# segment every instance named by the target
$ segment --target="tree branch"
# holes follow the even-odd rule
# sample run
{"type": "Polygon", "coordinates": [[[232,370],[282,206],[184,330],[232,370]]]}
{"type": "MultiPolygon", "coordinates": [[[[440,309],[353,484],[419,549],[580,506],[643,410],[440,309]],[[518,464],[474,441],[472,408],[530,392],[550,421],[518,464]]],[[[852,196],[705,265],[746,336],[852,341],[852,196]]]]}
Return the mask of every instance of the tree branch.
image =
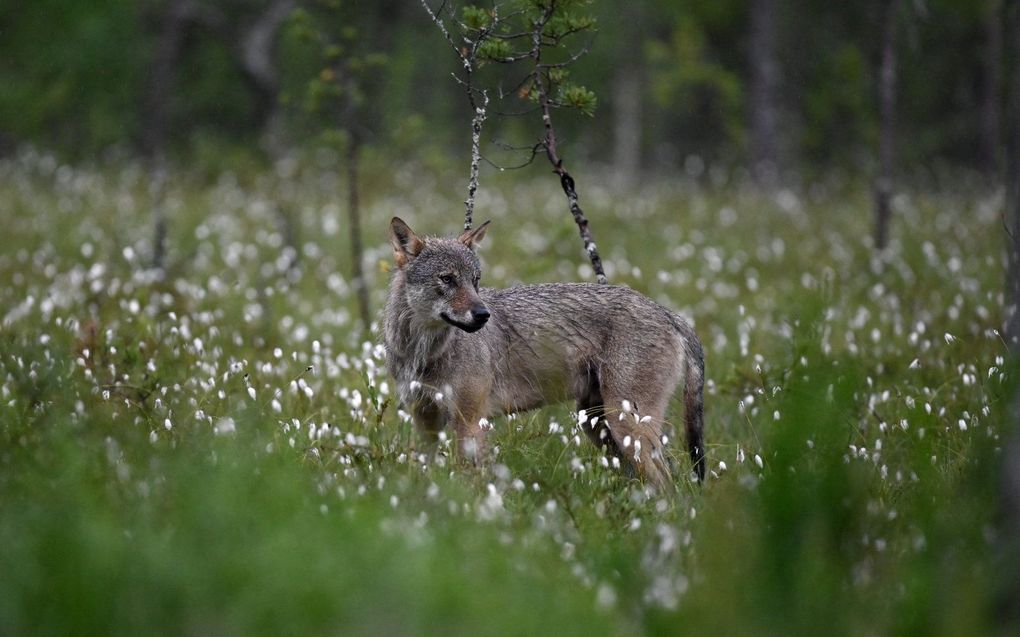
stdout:
{"type": "MultiPolygon", "coordinates": [[[[421,0],[422,5],[460,59],[464,68],[465,79],[456,78],[464,88],[472,111],[471,130],[472,144],[467,196],[465,200],[464,231],[470,230],[472,226],[476,192],[479,186],[480,142],[482,127],[485,120],[489,99],[487,92],[483,90],[477,92],[483,97],[480,107],[475,98],[476,92],[472,82],[479,48],[489,34],[489,30],[484,28],[478,29],[474,38],[464,38],[468,46],[466,51],[457,46],[439,15],[445,5],[441,5],[439,11],[433,11],[425,0],[421,0]]],[[[498,23],[498,19],[494,14],[493,24],[498,23]]]]}
{"type": "MultiPolygon", "coordinates": [[[[472,120],[472,138],[470,172],[468,190],[468,195],[465,201],[464,231],[471,230],[475,201],[475,195],[478,188],[478,182],[479,166],[481,154],[480,149],[480,137],[483,123],[486,117],[486,109],[488,105],[488,94],[482,90],[483,102],[482,107],[476,107],[474,116],[472,120]]],[[[469,84],[468,89],[470,95],[472,90],[469,84]]]]}
{"type": "Polygon", "coordinates": [[[574,180],[563,167],[563,160],[558,156],[556,135],[551,116],[551,104],[542,75],[543,65],[541,61],[542,32],[555,7],[555,1],[551,1],[540,19],[535,21],[533,27],[533,42],[532,55],[534,62],[532,77],[535,89],[538,94],[545,134],[543,145],[554,171],[560,178],[561,186],[567,198],[570,211],[577,226],[598,283],[603,284],[608,283],[596,245],[592,237],[588,221],[579,204],[574,180]]]}

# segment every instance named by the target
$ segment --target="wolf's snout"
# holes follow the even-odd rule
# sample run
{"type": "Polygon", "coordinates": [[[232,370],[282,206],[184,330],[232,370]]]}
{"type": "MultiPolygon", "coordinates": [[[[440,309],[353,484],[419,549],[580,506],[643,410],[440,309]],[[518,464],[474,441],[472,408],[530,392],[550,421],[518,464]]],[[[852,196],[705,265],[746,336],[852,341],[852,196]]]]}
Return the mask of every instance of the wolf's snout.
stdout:
{"type": "Polygon", "coordinates": [[[491,315],[489,309],[483,305],[477,305],[471,308],[471,315],[474,323],[480,326],[485,324],[491,315]]]}
{"type": "Polygon", "coordinates": [[[476,303],[467,311],[467,316],[462,314],[456,319],[444,312],[440,312],[440,317],[447,323],[464,331],[470,333],[476,332],[484,327],[491,315],[490,311],[484,304],[476,303]],[[468,315],[471,321],[466,321],[468,315]]]}

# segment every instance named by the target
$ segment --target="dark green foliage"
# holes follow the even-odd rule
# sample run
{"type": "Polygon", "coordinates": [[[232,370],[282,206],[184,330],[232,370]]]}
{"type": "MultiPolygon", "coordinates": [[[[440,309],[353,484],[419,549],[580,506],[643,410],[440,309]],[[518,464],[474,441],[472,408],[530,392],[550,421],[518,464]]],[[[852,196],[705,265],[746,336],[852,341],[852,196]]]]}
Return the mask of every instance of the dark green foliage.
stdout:
{"type": "MultiPolygon", "coordinates": [[[[557,102],[591,115],[598,95],[600,126],[592,126],[583,118],[562,118],[560,134],[600,160],[612,157],[613,84],[621,67],[639,76],[645,135],[642,154],[680,164],[689,153],[729,162],[743,156],[747,142],[748,49],[746,3],[734,2],[559,2],[543,34],[570,54],[589,48],[571,67],[575,78],[549,88],[557,102]]],[[[105,0],[87,3],[7,2],[0,10],[0,149],[27,142],[55,148],[85,158],[112,146],[131,146],[139,140],[146,79],[158,31],[157,4],[105,0]]],[[[431,134],[418,142],[456,153],[463,143],[462,89],[449,77],[461,67],[416,2],[310,1],[288,24],[277,56],[294,142],[321,139],[323,121],[334,127],[339,117],[324,106],[351,98],[372,138],[383,143],[407,143],[405,126],[424,117],[431,134]],[[331,77],[320,72],[342,57],[347,71],[331,77]],[[361,79],[346,88],[339,86],[348,72],[361,79]]],[[[848,5],[798,0],[779,3],[780,120],[783,144],[796,165],[860,167],[872,152],[876,133],[877,3],[869,2],[848,5]]],[[[985,59],[987,15],[994,3],[909,2],[900,18],[899,153],[906,166],[925,167],[942,160],[975,167],[982,158],[981,137],[985,85],[990,81],[985,59]]],[[[211,143],[250,145],[259,137],[254,98],[234,59],[237,29],[251,21],[261,4],[197,2],[217,18],[189,27],[184,68],[171,107],[173,147],[180,152],[211,143]]],[[[528,21],[546,9],[546,1],[493,5],[487,2],[455,6],[456,16],[468,30],[493,29],[481,46],[480,67],[515,58],[530,47],[529,39],[499,39],[526,30],[528,21]]],[[[503,75],[494,85],[512,93],[518,88],[503,70],[486,69],[478,83],[503,75]]],[[[506,131],[492,130],[495,139],[510,141],[520,124],[508,123],[506,131]]]]}
{"type": "Polygon", "coordinates": [[[375,47],[382,35],[379,12],[368,12],[358,3],[312,0],[305,3],[293,13],[284,35],[285,61],[283,65],[285,78],[283,100],[296,108],[296,118],[304,131],[314,139],[335,146],[344,146],[352,134],[364,139],[376,135],[382,122],[380,109],[375,107],[381,88],[380,78],[386,71],[387,55],[375,47]]]}
{"type": "Polygon", "coordinates": [[[139,16],[137,4],[128,0],[100,0],[96,2],[67,2],[43,0],[39,2],[4,2],[0,8],[0,97],[0,135],[9,136],[11,141],[30,141],[71,151],[82,148],[92,150],[130,142],[136,134],[144,69],[139,63],[145,56],[150,43],[137,27],[139,16]]]}
{"type": "Polygon", "coordinates": [[[573,84],[563,84],[558,87],[558,92],[556,100],[561,105],[578,109],[590,117],[593,116],[597,102],[595,94],[584,87],[573,84]]]}

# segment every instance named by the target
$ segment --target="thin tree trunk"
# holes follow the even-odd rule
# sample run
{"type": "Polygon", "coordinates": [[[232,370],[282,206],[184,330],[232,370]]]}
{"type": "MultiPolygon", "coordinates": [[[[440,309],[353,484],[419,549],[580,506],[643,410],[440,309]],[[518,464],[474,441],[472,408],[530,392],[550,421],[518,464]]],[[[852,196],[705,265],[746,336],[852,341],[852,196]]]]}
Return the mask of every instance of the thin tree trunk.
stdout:
{"type": "MultiPolygon", "coordinates": [[[[470,230],[472,226],[475,203],[475,198],[479,185],[479,170],[481,158],[481,136],[482,126],[487,116],[488,96],[486,92],[482,91],[482,105],[478,106],[473,93],[473,88],[471,84],[471,72],[467,72],[467,90],[469,101],[474,112],[471,125],[471,160],[468,185],[468,192],[465,204],[464,231],[470,230]]],[[[470,68],[473,63],[465,64],[470,68]]]]}
{"type": "Polygon", "coordinates": [[[752,0],[750,10],[750,43],[749,60],[751,69],[750,104],[750,140],[752,159],[752,174],[759,185],[768,186],[775,185],[778,175],[777,107],[776,103],[779,78],[779,66],[776,53],[776,0],[752,0]]]}
{"type": "Polygon", "coordinates": [[[165,265],[167,224],[163,199],[166,179],[166,150],[170,123],[171,101],[176,88],[177,71],[183,51],[184,40],[191,16],[190,0],[179,0],[171,3],[155,18],[158,22],[158,31],[143,104],[143,127],[141,133],[142,152],[147,159],[150,178],[149,192],[153,218],[153,230],[151,264],[154,269],[163,270],[165,265]]]}
{"type": "MultiPolygon", "coordinates": [[[[1009,101],[1005,119],[1006,129],[1006,204],[1005,217],[1007,258],[1005,335],[1012,361],[1012,374],[1018,373],[1017,361],[1020,356],[1020,293],[1020,63],[1020,4],[1017,0],[1008,0],[1006,14],[1008,27],[1006,45],[1013,59],[1012,74],[1008,81],[1009,101]]],[[[1020,612],[1016,604],[1020,591],[1020,393],[1017,379],[1013,378],[1014,392],[1007,417],[1012,427],[1003,449],[1000,489],[1000,505],[1002,509],[1003,577],[999,607],[1005,621],[1015,623],[1020,622],[1020,612]]]]}
{"type": "Polygon", "coordinates": [[[1010,91],[1006,141],[1007,157],[1005,224],[1006,228],[1007,260],[1005,330],[1007,344],[1014,356],[1020,355],[1020,281],[1020,64],[1015,63],[1020,52],[1020,4],[1014,0],[1010,9],[1010,45],[1013,52],[1014,60],[1010,82],[1010,91]]]}
{"type": "Polygon", "coordinates": [[[358,303],[359,311],[366,335],[371,332],[371,316],[368,289],[363,266],[363,249],[361,236],[360,205],[358,182],[360,147],[360,143],[356,135],[351,134],[349,140],[347,150],[348,203],[353,277],[352,281],[358,303]]]}
{"type": "Polygon", "coordinates": [[[1001,121],[1001,114],[1003,38],[1003,17],[1001,0],[988,0],[986,8],[983,92],[982,99],[982,162],[986,174],[995,177],[998,171],[1002,140],[1001,121]]]}
{"type": "Polygon", "coordinates": [[[630,185],[641,172],[641,96],[642,84],[640,74],[636,68],[621,66],[613,83],[614,145],[614,171],[619,180],[625,185],[630,185]]]}
{"type": "Polygon", "coordinates": [[[149,188],[153,217],[152,268],[163,269],[165,264],[167,225],[164,202],[167,174],[167,149],[170,133],[172,100],[177,88],[177,74],[184,51],[188,29],[195,24],[214,27],[222,23],[222,17],[214,7],[189,0],[168,0],[156,14],[149,17],[157,24],[152,62],[148,70],[147,83],[142,105],[142,129],[139,141],[142,153],[147,158],[151,182],[149,188]]]}
{"type": "Polygon", "coordinates": [[[150,203],[153,213],[153,234],[151,267],[157,270],[165,270],[166,244],[166,238],[167,228],[164,198],[167,176],[167,172],[164,155],[160,154],[149,159],[149,166],[150,180],[149,185],[150,203]]]}
{"type": "Polygon", "coordinates": [[[292,0],[275,0],[269,4],[250,26],[242,37],[238,55],[241,68],[256,94],[256,117],[262,130],[262,145],[269,156],[275,159],[285,153],[285,142],[283,114],[279,98],[279,76],[275,59],[275,51],[280,29],[297,4],[292,0]]]}
{"type": "Polygon", "coordinates": [[[176,87],[177,71],[180,61],[190,13],[189,0],[178,0],[170,3],[156,19],[159,21],[152,64],[149,70],[143,108],[143,127],[141,133],[141,144],[144,155],[154,157],[164,154],[168,133],[170,114],[170,103],[176,87]]]}
{"type": "Polygon", "coordinates": [[[1004,567],[1001,573],[1004,580],[1000,588],[999,611],[1002,615],[1001,619],[1014,624],[1020,623],[1020,608],[1015,601],[1020,598],[1020,429],[1017,425],[1020,421],[1020,395],[1014,395],[1007,416],[1014,427],[1012,433],[1007,439],[1002,452],[1003,458],[1000,479],[1000,502],[1002,517],[1002,533],[1001,537],[1004,567]]]}
{"type": "Polygon", "coordinates": [[[145,29],[155,26],[153,58],[147,74],[145,92],[142,105],[142,127],[140,144],[143,154],[152,157],[162,154],[165,150],[169,133],[172,99],[176,91],[178,68],[183,55],[189,28],[195,25],[216,29],[225,23],[224,17],[215,6],[196,2],[192,0],[168,0],[161,3],[161,8],[144,17],[145,29]]]}
{"type": "MultiPolygon", "coordinates": [[[[286,136],[284,114],[279,95],[280,83],[275,54],[279,31],[296,6],[295,0],[274,0],[260,13],[241,35],[237,53],[237,63],[256,97],[255,119],[260,130],[260,146],[273,165],[284,156],[288,147],[286,136]]],[[[297,243],[297,231],[293,215],[278,201],[275,206],[275,213],[285,244],[292,251],[287,270],[288,277],[295,275],[300,253],[297,243]]]]}
{"type": "Polygon", "coordinates": [[[875,232],[874,237],[876,249],[884,250],[888,243],[888,229],[891,215],[890,204],[892,195],[894,147],[897,68],[896,29],[900,0],[886,0],[883,4],[882,23],[882,49],[879,79],[880,123],[879,154],[879,169],[875,185],[875,232]]]}

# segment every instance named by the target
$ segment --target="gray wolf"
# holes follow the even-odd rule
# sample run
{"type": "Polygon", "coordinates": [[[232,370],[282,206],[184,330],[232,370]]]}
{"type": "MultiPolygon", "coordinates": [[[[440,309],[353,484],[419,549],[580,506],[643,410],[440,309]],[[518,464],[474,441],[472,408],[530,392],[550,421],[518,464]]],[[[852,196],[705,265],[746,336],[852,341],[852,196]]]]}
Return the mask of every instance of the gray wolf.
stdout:
{"type": "Polygon", "coordinates": [[[395,260],[384,317],[384,337],[388,368],[395,380],[399,398],[421,431],[433,441],[445,427],[452,426],[461,454],[477,462],[485,458],[486,419],[571,399],[586,416],[582,428],[593,442],[663,492],[675,489],[664,447],[665,412],[672,395],[682,380],[687,443],[697,478],[704,480],[703,413],[704,359],[702,345],[687,320],[625,286],[576,283],[526,285],[504,289],[480,288],[481,266],[474,249],[488,231],[488,222],[453,239],[418,235],[396,216],[390,223],[390,238],[395,260]]]}

